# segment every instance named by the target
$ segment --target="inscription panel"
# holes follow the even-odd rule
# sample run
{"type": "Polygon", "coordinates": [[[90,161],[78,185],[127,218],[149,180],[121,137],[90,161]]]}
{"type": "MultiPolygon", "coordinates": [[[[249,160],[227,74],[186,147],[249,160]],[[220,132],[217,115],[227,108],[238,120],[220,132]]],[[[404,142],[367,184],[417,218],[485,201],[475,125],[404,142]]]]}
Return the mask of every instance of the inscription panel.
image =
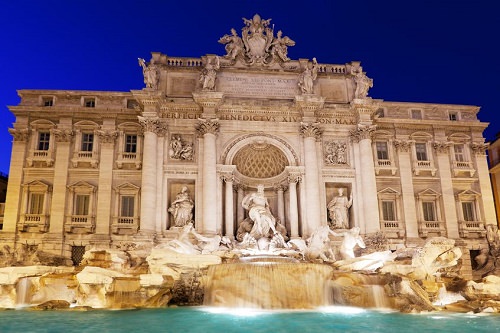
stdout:
{"type": "Polygon", "coordinates": [[[223,92],[229,96],[251,97],[260,98],[293,98],[294,96],[299,94],[297,78],[289,77],[265,77],[248,74],[244,75],[232,73],[219,73],[217,77],[217,91],[223,92]]]}

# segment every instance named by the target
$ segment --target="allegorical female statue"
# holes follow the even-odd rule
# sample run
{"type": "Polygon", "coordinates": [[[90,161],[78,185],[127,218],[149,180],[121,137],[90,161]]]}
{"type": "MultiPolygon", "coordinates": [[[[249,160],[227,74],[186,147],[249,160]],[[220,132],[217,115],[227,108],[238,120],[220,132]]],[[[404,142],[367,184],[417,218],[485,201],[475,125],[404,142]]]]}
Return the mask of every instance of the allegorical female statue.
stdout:
{"type": "Polygon", "coordinates": [[[176,195],[176,199],[172,203],[168,211],[172,214],[173,218],[173,226],[178,227],[183,227],[188,224],[193,222],[193,215],[194,201],[190,198],[189,191],[187,186],[183,186],[180,192],[176,195]]]}

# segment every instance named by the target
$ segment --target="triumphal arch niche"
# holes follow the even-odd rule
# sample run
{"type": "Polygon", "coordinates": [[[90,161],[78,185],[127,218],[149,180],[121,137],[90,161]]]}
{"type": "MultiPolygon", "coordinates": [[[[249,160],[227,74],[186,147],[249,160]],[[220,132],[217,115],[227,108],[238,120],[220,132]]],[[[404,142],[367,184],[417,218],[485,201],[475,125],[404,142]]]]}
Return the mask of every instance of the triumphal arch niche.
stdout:
{"type": "Polygon", "coordinates": [[[485,226],[496,223],[482,131],[487,125],[477,120],[478,108],[473,106],[384,101],[367,96],[373,84],[358,61],[342,64],[326,64],[312,55],[309,59],[291,59],[289,49],[296,47],[293,37],[258,15],[243,20],[241,29],[231,29],[219,39],[221,55],[209,54],[199,57],[174,57],[154,51],[149,61],[138,59],[144,75],[145,88],[128,92],[20,90],[21,103],[9,108],[17,118],[11,131],[14,139],[11,170],[1,242],[11,245],[28,243],[44,251],[69,257],[74,246],[106,246],[128,242],[149,244],[173,239],[183,227],[193,225],[200,235],[221,235],[234,240],[243,229],[256,236],[266,232],[290,238],[306,238],[323,225],[337,230],[358,227],[363,237],[382,231],[394,249],[403,244],[421,244],[430,236],[443,236],[461,240],[469,250],[478,251],[485,246],[485,226]],[[262,223],[258,231],[253,227],[255,218],[262,223]]]}

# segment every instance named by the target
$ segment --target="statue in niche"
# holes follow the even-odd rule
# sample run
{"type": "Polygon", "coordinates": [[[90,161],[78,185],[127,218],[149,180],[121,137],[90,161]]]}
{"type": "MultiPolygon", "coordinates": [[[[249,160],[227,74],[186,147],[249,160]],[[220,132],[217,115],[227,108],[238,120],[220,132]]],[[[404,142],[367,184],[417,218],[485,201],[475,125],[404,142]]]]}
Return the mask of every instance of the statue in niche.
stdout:
{"type": "Polygon", "coordinates": [[[338,190],[338,195],[333,198],[328,204],[327,207],[331,221],[330,225],[332,229],[349,229],[349,216],[348,211],[352,204],[352,192],[349,198],[344,195],[344,191],[341,187],[338,190]]]}
{"type": "Polygon", "coordinates": [[[159,76],[158,75],[158,69],[156,65],[154,64],[154,60],[152,59],[149,65],[146,65],[146,61],[142,58],[138,58],[139,65],[141,66],[143,70],[144,82],[147,88],[157,89],[158,87],[159,76]]]}
{"type": "Polygon", "coordinates": [[[290,46],[294,46],[295,42],[288,37],[287,36],[283,37],[282,36],[282,32],[283,31],[279,30],[276,36],[270,45],[270,53],[274,56],[278,57],[281,61],[285,62],[290,60],[290,59],[287,55],[287,47],[290,46]]]}
{"type": "Polygon", "coordinates": [[[173,135],[170,142],[169,156],[173,159],[184,160],[190,161],[193,160],[193,144],[189,143],[183,142],[179,135],[173,135]]]}
{"type": "Polygon", "coordinates": [[[366,98],[368,94],[368,90],[372,87],[373,87],[373,79],[367,77],[365,72],[363,72],[361,68],[356,72],[354,73],[355,75],[354,80],[356,84],[355,94],[355,98],[360,99],[366,98]]]}
{"type": "Polygon", "coordinates": [[[312,65],[308,63],[305,68],[301,75],[300,75],[298,84],[303,94],[312,94],[313,92],[313,84],[317,77],[317,70],[318,72],[317,66],[318,64],[316,58],[313,58],[312,63],[312,65]]]}
{"type": "Polygon", "coordinates": [[[343,260],[355,258],[354,249],[357,245],[364,249],[366,246],[361,236],[359,235],[360,231],[360,227],[354,227],[342,233],[337,233],[332,231],[333,236],[339,236],[344,237],[343,241],[340,247],[339,251],[341,255],[343,260]]]}
{"type": "Polygon", "coordinates": [[[272,237],[273,235],[277,233],[275,226],[276,226],[276,221],[270,210],[268,201],[264,194],[264,185],[259,185],[256,192],[249,194],[243,198],[242,205],[248,212],[250,218],[253,222],[253,225],[250,231],[250,235],[256,239],[272,237]]]}
{"type": "Polygon", "coordinates": [[[220,61],[218,56],[215,56],[212,60],[208,57],[205,66],[201,72],[200,81],[202,85],[202,91],[211,91],[215,90],[215,84],[216,80],[217,72],[220,68],[220,61]]]}
{"type": "Polygon", "coordinates": [[[233,27],[231,30],[231,35],[225,34],[227,35],[225,35],[219,39],[219,43],[224,44],[226,44],[225,49],[227,53],[225,57],[226,58],[228,58],[232,60],[236,59],[236,57],[244,52],[244,45],[242,40],[238,35],[235,29],[233,27]]]}
{"type": "Polygon", "coordinates": [[[325,143],[325,164],[347,164],[347,159],[346,155],[347,149],[347,144],[344,142],[336,142],[333,141],[325,143]]]}
{"type": "Polygon", "coordinates": [[[187,186],[183,186],[168,210],[168,212],[172,214],[173,218],[173,227],[183,227],[188,224],[193,222],[193,215],[194,201],[190,197],[189,190],[187,186]]]}

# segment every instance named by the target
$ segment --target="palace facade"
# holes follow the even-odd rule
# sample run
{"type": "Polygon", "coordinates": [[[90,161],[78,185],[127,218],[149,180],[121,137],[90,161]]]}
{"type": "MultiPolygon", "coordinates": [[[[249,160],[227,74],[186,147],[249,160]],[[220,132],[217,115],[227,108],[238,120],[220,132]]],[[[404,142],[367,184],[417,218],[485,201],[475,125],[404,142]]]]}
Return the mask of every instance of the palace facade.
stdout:
{"type": "Polygon", "coordinates": [[[290,238],[306,238],[318,227],[327,224],[336,227],[328,210],[329,204],[341,188],[348,199],[346,227],[358,226],[365,237],[382,231],[392,249],[422,245],[428,237],[441,236],[454,239],[463,250],[463,274],[471,274],[475,263],[469,259],[488,246],[485,237],[487,224],[497,225],[483,132],[487,125],[477,119],[477,106],[383,101],[367,97],[373,83],[358,62],[337,65],[320,63],[315,59],[288,59],[287,48],[295,44],[292,39],[272,29],[269,22],[257,16],[245,20],[240,36],[234,29],[218,41],[226,46],[226,56],[206,55],[199,58],[171,57],[155,52],[149,62],[138,59],[144,73],[145,89],[126,92],[55,90],[19,90],[20,104],[8,107],[17,118],[11,130],[13,145],[3,228],[0,232],[0,243],[15,248],[27,243],[42,251],[69,258],[85,247],[117,247],[130,243],[152,245],[174,237],[178,225],[172,209],[178,197],[185,194],[191,201],[191,219],[199,233],[209,235],[219,233],[234,239],[248,212],[240,205],[244,197],[262,184],[272,213],[286,229],[290,238]]]}

